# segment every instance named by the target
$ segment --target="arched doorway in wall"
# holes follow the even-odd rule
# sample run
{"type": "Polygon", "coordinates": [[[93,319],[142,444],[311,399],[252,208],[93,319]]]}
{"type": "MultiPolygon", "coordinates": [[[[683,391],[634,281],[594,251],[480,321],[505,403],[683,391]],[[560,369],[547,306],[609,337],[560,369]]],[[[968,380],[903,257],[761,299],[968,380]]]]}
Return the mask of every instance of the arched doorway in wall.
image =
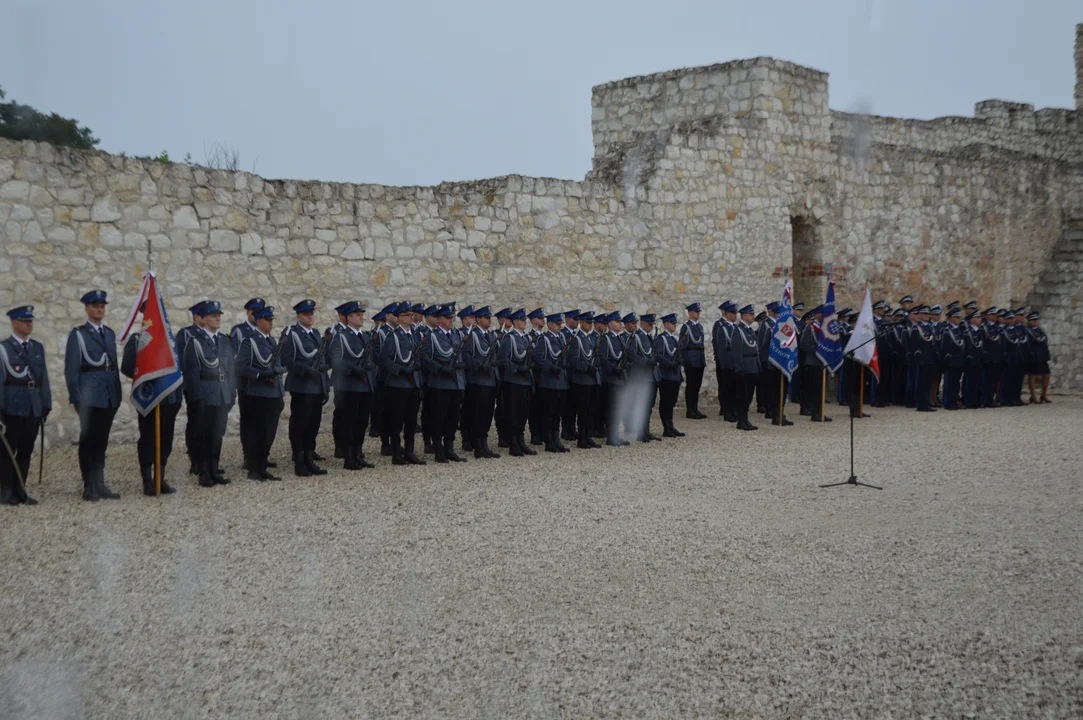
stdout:
{"type": "Polygon", "coordinates": [[[823,246],[817,221],[807,216],[797,215],[791,217],[792,271],[794,290],[794,302],[804,303],[807,309],[822,303],[826,293],[823,246]]]}

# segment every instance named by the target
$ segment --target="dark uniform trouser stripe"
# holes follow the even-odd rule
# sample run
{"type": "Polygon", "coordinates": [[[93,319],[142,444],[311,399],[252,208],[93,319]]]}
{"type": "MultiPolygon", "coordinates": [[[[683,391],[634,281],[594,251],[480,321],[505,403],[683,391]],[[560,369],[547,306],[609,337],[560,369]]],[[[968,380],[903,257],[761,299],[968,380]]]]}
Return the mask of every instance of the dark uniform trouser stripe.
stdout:
{"type": "Polygon", "coordinates": [[[674,408],[678,398],[681,382],[678,380],[661,380],[659,390],[659,416],[665,425],[671,425],[673,421],[674,408]]]}
{"type": "Polygon", "coordinates": [[[25,491],[19,491],[17,476],[15,472],[16,463],[25,482],[29,473],[31,457],[37,437],[40,421],[40,417],[30,416],[15,416],[3,414],[2,418],[6,429],[4,435],[15,454],[14,458],[9,456],[6,448],[0,444],[0,494],[4,499],[11,497],[20,500],[25,499],[25,491]]]}
{"type": "Polygon", "coordinates": [[[263,470],[276,437],[281,413],[284,407],[284,400],[280,398],[249,396],[247,400],[250,413],[249,422],[246,427],[248,434],[246,449],[249,468],[253,470],[263,470]]]}
{"type": "Polygon", "coordinates": [[[559,433],[560,424],[564,408],[566,390],[543,388],[539,392],[536,402],[539,408],[540,429],[543,439],[547,438],[550,433],[559,433]]]}
{"type": "Polygon", "coordinates": [[[515,436],[524,434],[530,406],[531,387],[509,383],[504,383],[501,387],[503,396],[502,401],[505,425],[509,434],[515,436]]]}
{"type": "Polygon", "coordinates": [[[195,445],[194,449],[196,461],[219,461],[230,406],[222,405],[211,405],[203,402],[198,404],[194,441],[195,445]]]}
{"type": "Polygon", "coordinates": [[[185,443],[186,453],[191,461],[195,462],[197,455],[195,447],[196,420],[197,414],[197,404],[195,404],[187,397],[185,398],[186,412],[185,443]]]}
{"type": "Polygon", "coordinates": [[[80,469],[84,477],[92,470],[104,468],[105,464],[105,457],[112,425],[118,408],[99,408],[86,406],[80,408],[80,434],[78,454],[80,469]]]}
{"type": "Polygon", "coordinates": [[[291,393],[291,416],[289,422],[289,436],[292,453],[314,451],[316,447],[316,440],[321,423],[323,400],[323,394],[297,393],[291,393]]]}
{"type": "Polygon", "coordinates": [[[459,413],[462,400],[463,391],[447,389],[426,388],[426,406],[431,405],[430,416],[431,438],[434,443],[441,442],[446,444],[454,442],[459,423],[459,413]]]}
{"type": "Polygon", "coordinates": [[[344,449],[352,447],[362,448],[368,425],[372,401],[372,393],[352,391],[336,391],[335,398],[335,416],[339,418],[338,427],[332,427],[336,445],[344,449]]]}
{"type": "MultiPolygon", "coordinates": [[[[139,434],[137,445],[137,452],[140,466],[153,466],[155,462],[156,426],[155,411],[151,410],[147,415],[137,414],[139,434]]],[[[175,421],[180,409],[180,403],[163,403],[159,404],[160,412],[161,460],[163,468],[172,452],[175,427],[175,421]]]]}

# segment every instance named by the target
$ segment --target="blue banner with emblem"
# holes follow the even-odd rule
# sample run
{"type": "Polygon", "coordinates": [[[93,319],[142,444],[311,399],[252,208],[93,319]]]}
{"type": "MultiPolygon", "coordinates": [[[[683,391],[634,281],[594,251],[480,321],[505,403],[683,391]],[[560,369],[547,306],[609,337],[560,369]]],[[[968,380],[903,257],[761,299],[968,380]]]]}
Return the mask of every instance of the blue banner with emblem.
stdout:
{"type": "Polygon", "coordinates": [[[779,309],[777,321],[770,343],[768,360],[775,367],[790,381],[798,365],[797,330],[792,311],[792,285],[788,281],[785,286],[779,309]]]}
{"type": "Polygon", "coordinates": [[[842,365],[843,357],[840,334],[841,329],[836,310],[835,302],[834,283],[829,281],[827,297],[823,306],[823,319],[818,336],[816,355],[833,374],[842,365]]]}

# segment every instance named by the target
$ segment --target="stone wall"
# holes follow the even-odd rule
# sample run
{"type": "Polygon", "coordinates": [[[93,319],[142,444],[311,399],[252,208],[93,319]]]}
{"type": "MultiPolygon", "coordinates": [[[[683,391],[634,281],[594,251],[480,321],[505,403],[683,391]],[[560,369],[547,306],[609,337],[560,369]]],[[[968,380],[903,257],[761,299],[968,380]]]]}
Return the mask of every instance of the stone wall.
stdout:
{"type": "MultiPolygon", "coordinates": [[[[105,287],[116,301],[110,318],[118,325],[139,286],[149,241],[176,327],[186,323],[183,309],[207,295],[223,301],[230,325],[242,318],[241,304],[254,294],[268,298],[286,321],[289,307],[306,296],[318,299],[321,325],[333,321],[329,307],[355,297],[373,309],[394,300],[676,312],[695,299],[713,308],[724,299],[760,304],[778,296],[786,270],[792,269],[800,301],[819,303],[825,289],[824,265],[832,262],[842,304],[857,304],[865,283],[892,302],[906,292],[929,301],[969,300],[1015,306],[1029,298],[1067,228],[1083,216],[1083,171],[1078,111],[1040,110],[999,101],[979,102],[977,118],[912,121],[837,113],[828,110],[826,73],[763,58],[620,81],[594,89],[595,167],[583,181],[512,176],[426,188],[270,180],[251,175],[0,140],[0,296],[8,306],[27,301],[39,306],[37,336],[46,344],[61,409],[51,431],[71,439],[74,426],[61,386],[60,354],[70,327],[84,317],[78,299],[88,288],[105,287]]],[[[1080,338],[1076,316],[1062,312],[1046,327],[1052,337],[1080,338]]],[[[133,435],[130,410],[120,413],[119,436],[133,435]]],[[[1056,378],[1061,387],[1081,387],[1078,373],[1056,378]]]]}

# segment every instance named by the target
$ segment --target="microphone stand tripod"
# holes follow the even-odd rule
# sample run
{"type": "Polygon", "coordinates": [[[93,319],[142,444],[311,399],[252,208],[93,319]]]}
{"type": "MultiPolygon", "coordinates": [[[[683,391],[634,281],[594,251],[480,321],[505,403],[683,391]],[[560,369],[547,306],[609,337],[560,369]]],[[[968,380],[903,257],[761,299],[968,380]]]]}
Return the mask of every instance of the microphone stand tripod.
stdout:
{"type": "MultiPolygon", "coordinates": [[[[857,477],[854,470],[854,415],[850,411],[850,454],[850,476],[846,481],[820,485],[821,488],[833,487],[845,485],[861,486],[878,490],[882,490],[882,487],[858,481],[857,477]]],[[[855,347],[843,355],[852,358],[857,349],[875,340],[875,336],[855,347]]]]}

